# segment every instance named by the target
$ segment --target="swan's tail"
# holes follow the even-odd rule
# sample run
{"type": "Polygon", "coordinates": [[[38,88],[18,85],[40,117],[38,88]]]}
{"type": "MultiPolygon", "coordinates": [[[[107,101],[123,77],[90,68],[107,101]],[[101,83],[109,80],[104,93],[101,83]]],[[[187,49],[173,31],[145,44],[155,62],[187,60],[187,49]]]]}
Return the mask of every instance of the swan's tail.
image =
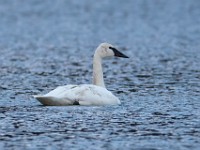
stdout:
{"type": "Polygon", "coordinates": [[[68,105],[72,105],[72,101],[67,100],[63,100],[63,99],[51,96],[40,95],[39,95],[32,96],[35,98],[42,104],[46,106],[59,106],[68,105]]]}

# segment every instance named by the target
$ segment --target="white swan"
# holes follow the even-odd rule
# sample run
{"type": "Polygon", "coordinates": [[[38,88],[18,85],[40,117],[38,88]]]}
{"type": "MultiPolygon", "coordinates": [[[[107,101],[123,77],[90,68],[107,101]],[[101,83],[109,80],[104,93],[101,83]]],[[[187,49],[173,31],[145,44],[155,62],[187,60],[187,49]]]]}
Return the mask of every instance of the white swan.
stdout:
{"type": "Polygon", "coordinates": [[[41,95],[34,96],[38,101],[44,105],[49,106],[56,106],[77,105],[109,105],[120,104],[120,100],[109,91],[105,88],[104,79],[103,80],[102,62],[102,58],[110,56],[114,56],[128,58],[128,57],[120,52],[110,44],[106,43],[101,43],[97,48],[94,55],[93,64],[93,84],[72,85],[60,86],[55,89],[44,95],[39,96],[41,95]]]}

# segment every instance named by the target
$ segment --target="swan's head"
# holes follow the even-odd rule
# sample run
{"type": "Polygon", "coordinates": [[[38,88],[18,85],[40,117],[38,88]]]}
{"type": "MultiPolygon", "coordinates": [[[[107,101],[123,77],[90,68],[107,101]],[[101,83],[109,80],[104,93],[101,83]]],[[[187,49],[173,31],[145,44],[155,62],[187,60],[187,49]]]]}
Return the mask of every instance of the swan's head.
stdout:
{"type": "Polygon", "coordinates": [[[130,58],[119,51],[112,45],[108,43],[101,43],[98,47],[95,53],[97,53],[100,57],[104,58],[105,57],[113,56],[127,58],[130,58]]]}

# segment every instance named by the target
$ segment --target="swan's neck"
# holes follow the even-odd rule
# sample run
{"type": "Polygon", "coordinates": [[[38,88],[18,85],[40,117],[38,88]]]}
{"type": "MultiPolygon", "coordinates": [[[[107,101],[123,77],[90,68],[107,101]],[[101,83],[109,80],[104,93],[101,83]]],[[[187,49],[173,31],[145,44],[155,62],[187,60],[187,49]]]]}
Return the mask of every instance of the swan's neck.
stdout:
{"type": "Polygon", "coordinates": [[[93,84],[98,86],[105,87],[103,76],[102,63],[102,58],[98,55],[100,54],[96,53],[94,54],[93,65],[93,84]]]}

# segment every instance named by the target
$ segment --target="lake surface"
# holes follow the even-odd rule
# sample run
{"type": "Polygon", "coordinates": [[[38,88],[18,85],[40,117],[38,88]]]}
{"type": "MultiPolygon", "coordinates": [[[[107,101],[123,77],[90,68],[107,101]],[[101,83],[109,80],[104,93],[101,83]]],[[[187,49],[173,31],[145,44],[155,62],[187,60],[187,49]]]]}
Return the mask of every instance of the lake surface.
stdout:
{"type": "Polygon", "coordinates": [[[105,0],[97,1],[88,0],[84,1],[77,0],[63,1],[20,0],[16,1],[8,0],[0,0],[0,7],[0,126],[0,150],[19,149],[108,149],[164,150],[172,149],[183,150],[197,150],[200,146],[200,31],[200,0],[171,0],[165,1],[125,0],[109,1],[105,0]],[[103,60],[106,87],[121,99],[122,104],[118,106],[94,106],[44,107],[31,96],[33,95],[46,93],[59,85],[91,83],[92,79],[92,58],[95,48],[102,42],[109,42],[116,46],[124,53],[130,57],[129,59],[115,58],[103,60]]]}

